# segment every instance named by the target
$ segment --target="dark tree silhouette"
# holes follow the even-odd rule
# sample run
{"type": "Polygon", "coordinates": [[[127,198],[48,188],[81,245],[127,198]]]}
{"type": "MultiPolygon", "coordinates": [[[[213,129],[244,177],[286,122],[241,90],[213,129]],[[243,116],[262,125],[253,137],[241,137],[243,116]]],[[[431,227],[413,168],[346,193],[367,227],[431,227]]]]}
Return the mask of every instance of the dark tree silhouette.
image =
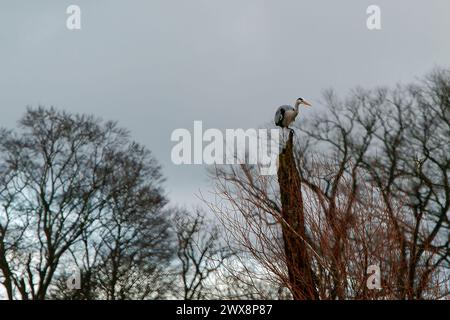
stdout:
{"type": "Polygon", "coordinates": [[[170,254],[170,246],[166,246],[168,238],[167,221],[159,212],[165,201],[160,187],[161,179],[159,167],[146,149],[131,141],[127,131],[120,128],[113,122],[103,122],[90,116],[74,115],[52,109],[39,108],[28,110],[20,122],[20,132],[1,130],[0,138],[0,278],[9,298],[36,299],[47,299],[50,291],[58,289],[55,280],[77,265],[84,273],[85,287],[78,294],[85,294],[87,298],[98,297],[111,298],[130,296],[123,291],[130,289],[132,278],[151,273],[155,264],[148,261],[149,256],[164,264],[170,254]]]}
{"type": "Polygon", "coordinates": [[[213,281],[211,278],[234,253],[221,242],[219,229],[207,221],[205,214],[201,210],[197,209],[193,215],[184,210],[178,210],[175,216],[175,226],[177,238],[177,254],[179,262],[181,266],[180,274],[182,285],[181,292],[183,299],[189,300],[194,299],[202,299],[211,297],[215,291],[208,287],[208,281],[213,281]]]}
{"type": "Polygon", "coordinates": [[[331,90],[324,93],[326,111],[312,119],[299,124],[295,139],[295,167],[289,156],[281,154],[278,178],[261,176],[258,166],[241,165],[217,167],[212,174],[215,179],[218,201],[208,203],[216,213],[236,247],[251,255],[256,262],[282,285],[290,290],[294,298],[352,299],[436,299],[448,296],[449,267],[450,143],[450,70],[442,69],[434,71],[417,84],[372,90],[357,89],[345,100],[340,100],[331,90]],[[366,285],[368,268],[372,264],[380,267],[382,286],[381,290],[370,290],[366,285]],[[303,263],[307,262],[313,274],[309,276],[303,263]]]}

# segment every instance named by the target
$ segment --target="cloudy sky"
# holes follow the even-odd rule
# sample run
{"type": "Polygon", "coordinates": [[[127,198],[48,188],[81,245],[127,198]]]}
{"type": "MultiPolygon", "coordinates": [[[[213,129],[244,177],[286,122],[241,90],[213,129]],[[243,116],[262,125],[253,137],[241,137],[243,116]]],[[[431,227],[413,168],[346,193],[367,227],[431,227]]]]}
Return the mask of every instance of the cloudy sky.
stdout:
{"type": "MultiPolygon", "coordinates": [[[[13,127],[27,106],[50,105],[73,112],[88,113],[107,119],[117,120],[123,126],[131,130],[134,139],[148,146],[162,165],[167,179],[166,186],[169,196],[174,203],[191,205],[196,202],[194,194],[205,188],[206,177],[203,166],[176,166],[171,162],[170,153],[174,143],[170,141],[171,132],[177,128],[193,129],[193,120],[202,120],[204,128],[248,128],[257,127],[271,120],[276,107],[281,104],[292,103],[299,95],[319,106],[321,90],[332,87],[342,96],[355,86],[371,87],[409,81],[426,73],[436,66],[450,67],[450,0],[347,1],[253,0],[70,0],[18,0],[12,1],[0,0],[0,126],[13,127]],[[66,28],[66,8],[72,4],[80,5],[82,30],[72,32],[66,28]],[[366,28],[366,9],[371,3],[381,7],[381,30],[371,31],[366,28]]],[[[306,117],[315,111],[311,109],[301,115],[306,117]]]]}

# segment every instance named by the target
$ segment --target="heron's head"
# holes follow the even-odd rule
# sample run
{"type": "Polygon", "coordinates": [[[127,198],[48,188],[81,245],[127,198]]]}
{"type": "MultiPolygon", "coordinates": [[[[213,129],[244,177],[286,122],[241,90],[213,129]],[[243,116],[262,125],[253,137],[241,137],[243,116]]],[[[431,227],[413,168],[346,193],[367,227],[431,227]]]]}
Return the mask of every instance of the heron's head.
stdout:
{"type": "Polygon", "coordinates": [[[302,98],[298,98],[297,101],[298,104],[302,104],[306,106],[311,106],[311,104],[302,98]]]}

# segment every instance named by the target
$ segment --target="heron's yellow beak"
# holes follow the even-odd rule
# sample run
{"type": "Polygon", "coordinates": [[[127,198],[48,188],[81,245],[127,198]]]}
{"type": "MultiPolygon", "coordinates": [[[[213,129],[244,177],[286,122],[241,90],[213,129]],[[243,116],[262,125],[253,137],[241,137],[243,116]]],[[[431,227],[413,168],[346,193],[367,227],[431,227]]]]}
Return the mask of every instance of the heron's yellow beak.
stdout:
{"type": "Polygon", "coordinates": [[[303,104],[307,106],[312,106],[310,103],[304,100],[303,99],[302,104],[303,104]]]}

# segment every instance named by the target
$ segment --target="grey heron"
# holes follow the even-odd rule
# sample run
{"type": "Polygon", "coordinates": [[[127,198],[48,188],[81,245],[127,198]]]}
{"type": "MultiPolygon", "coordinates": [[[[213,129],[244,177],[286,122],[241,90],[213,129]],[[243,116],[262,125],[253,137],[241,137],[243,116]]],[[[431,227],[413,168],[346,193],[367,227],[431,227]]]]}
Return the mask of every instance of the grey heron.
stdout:
{"type": "Polygon", "coordinates": [[[299,112],[299,105],[302,104],[306,106],[311,106],[311,104],[306,101],[302,98],[298,98],[295,103],[295,108],[290,105],[283,105],[278,108],[275,115],[275,125],[284,128],[289,128],[289,125],[293,122],[294,122],[299,112]]]}

